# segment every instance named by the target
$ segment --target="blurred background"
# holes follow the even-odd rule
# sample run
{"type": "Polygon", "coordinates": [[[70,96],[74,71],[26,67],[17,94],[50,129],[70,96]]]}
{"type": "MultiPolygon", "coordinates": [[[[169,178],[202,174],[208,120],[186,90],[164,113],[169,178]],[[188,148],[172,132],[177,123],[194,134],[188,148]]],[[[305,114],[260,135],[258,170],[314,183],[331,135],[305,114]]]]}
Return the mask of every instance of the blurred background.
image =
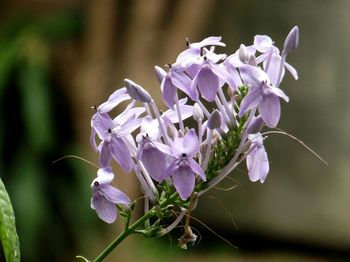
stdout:
{"type": "MultiPolygon", "coordinates": [[[[211,261],[346,261],[350,256],[350,163],[349,159],[350,99],[350,1],[342,0],[325,1],[307,0],[264,1],[252,0],[217,1],[211,0],[86,1],[78,0],[0,0],[0,174],[9,192],[15,211],[23,261],[72,261],[80,254],[93,259],[121,230],[121,224],[105,225],[90,208],[90,184],[97,170],[85,162],[70,158],[52,164],[54,160],[66,155],[76,155],[97,163],[97,157],[89,145],[91,106],[100,104],[116,89],[122,87],[124,78],[129,78],[142,85],[159,100],[160,96],[159,87],[153,71],[154,65],[173,63],[178,53],[184,49],[187,36],[193,43],[211,35],[221,35],[227,46],[224,52],[233,53],[241,43],[251,45],[255,34],[266,34],[271,36],[278,47],[282,48],[284,39],[294,24],[300,27],[300,45],[298,50],[289,57],[289,61],[299,72],[300,79],[296,82],[287,74],[282,87],[291,99],[289,104],[283,103],[282,118],[279,127],[302,140],[329,162],[327,167],[298,143],[285,136],[271,133],[265,142],[271,163],[270,174],[264,184],[249,182],[244,166],[232,175],[235,181],[226,181],[220,187],[237,186],[228,192],[212,190],[209,197],[202,197],[194,216],[239,248],[234,249],[198,222],[194,222],[196,233],[200,235],[198,245],[185,252],[178,250],[176,243],[181,231],[157,240],[133,236],[123,243],[106,261],[211,261]]],[[[139,196],[138,187],[133,177],[118,171],[118,186],[134,199],[139,196]]],[[[0,261],[5,260],[0,250],[0,261]]]]}

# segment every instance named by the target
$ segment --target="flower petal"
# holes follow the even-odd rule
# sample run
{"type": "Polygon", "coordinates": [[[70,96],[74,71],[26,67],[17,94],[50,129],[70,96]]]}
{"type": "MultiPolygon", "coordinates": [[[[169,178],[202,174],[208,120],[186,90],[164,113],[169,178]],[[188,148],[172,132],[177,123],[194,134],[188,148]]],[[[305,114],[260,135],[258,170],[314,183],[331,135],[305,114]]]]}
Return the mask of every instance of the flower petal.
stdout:
{"type": "Polygon", "coordinates": [[[288,70],[295,80],[298,80],[298,73],[296,69],[288,63],[286,61],[285,64],[285,68],[288,70]]]}
{"type": "Polygon", "coordinates": [[[171,149],[173,154],[178,157],[180,157],[185,151],[183,145],[184,147],[183,139],[185,138],[181,137],[178,137],[180,138],[175,138],[171,145],[171,149]]]}
{"type": "Polygon", "coordinates": [[[255,66],[249,65],[245,65],[239,68],[240,74],[244,83],[249,84],[254,86],[259,85],[261,85],[261,83],[267,81],[268,79],[268,77],[264,71],[260,68],[255,66]]]}
{"type": "Polygon", "coordinates": [[[142,119],[141,126],[141,134],[145,136],[148,136],[151,140],[156,139],[159,137],[159,126],[158,121],[155,120],[151,117],[147,115],[147,116],[142,119]]]}
{"type": "Polygon", "coordinates": [[[219,46],[227,46],[222,42],[220,42],[222,38],[221,36],[215,37],[217,36],[212,36],[204,39],[200,42],[195,43],[191,43],[190,46],[192,48],[199,48],[207,46],[214,46],[212,45],[219,46]]]}
{"type": "Polygon", "coordinates": [[[170,164],[167,168],[162,175],[162,180],[163,180],[172,175],[173,175],[174,172],[178,169],[178,165],[176,160],[175,160],[170,163],[170,164]]]}
{"type": "Polygon", "coordinates": [[[118,163],[123,169],[125,171],[128,173],[131,172],[133,165],[130,151],[127,145],[121,138],[114,137],[109,145],[110,152],[112,156],[118,163]]]}
{"type": "Polygon", "coordinates": [[[183,73],[179,73],[175,71],[173,71],[171,75],[171,79],[173,84],[178,88],[185,93],[194,101],[198,100],[198,92],[197,90],[192,88],[191,85],[191,80],[187,75],[183,73]]]}
{"type": "Polygon", "coordinates": [[[262,53],[264,53],[270,49],[273,45],[273,41],[272,40],[269,36],[265,35],[256,35],[254,38],[254,45],[256,49],[257,50],[262,53]]]}
{"type": "Polygon", "coordinates": [[[110,162],[111,162],[112,158],[109,147],[109,141],[103,141],[101,145],[101,148],[99,158],[99,163],[102,168],[109,166],[110,162]]]}
{"type": "Polygon", "coordinates": [[[252,182],[255,182],[259,180],[262,184],[264,182],[268,174],[269,170],[269,166],[268,157],[264,147],[262,146],[258,146],[252,149],[252,150],[247,156],[246,160],[248,172],[249,177],[252,182]]]}
{"type": "Polygon", "coordinates": [[[113,119],[113,122],[115,126],[121,126],[125,124],[129,121],[133,119],[138,118],[141,114],[145,112],[145,108],[143,107],[131,107],[133,108],[128,108],[125,110],[123,112],[113,119]]]}
{"type": "MultiPolygon", "coordinates": [[[[270,64],[269,65],[266,72],[273,86],[277,86],[279,79],[279,73],[281,65],[282,57],[279,55],[275,53],[272,53],[271,55],[268,64],[265,60],[264,65],[270,64]]],[[[282,63],[282,71],[281,78],[282,80],[285,73],[284,65],[282,63]]]]}
{"type": "Polygon", "coordinates": [[[106,199],[112,203],[117,204],[122,204],[126,205],[130,204],[130,200],[128,196],[124,193],[118,189],[108,184],[104,185],[100,185],[99,191],[100,189],[100,191],[106,199]]]}
{"type": "Polygon", "coordinates": [[[181,167],[175,171],[172,177],[175,187],[181,199],[186,200],[192,193],[194,189],[195,183],[195,175],[193,171],[188,167],[182,168],[181,167]]]}
{"type": "Polygon", "coordinates": [[[289,102],[289,97],[285,94],[283,90],[279,88],[271,86],[270,88],[269,86],[270,91],[277,96],[281,97],[281,98],[287,102],[289,102]]]}
{"type": "Polygon", "coordinates": [[[198,73],[196,77],[197,81],[197,86],[201,94],[201,96],[209,102],[215,101],[214,100],[216,95],[219,87],[219,80],[217,75],[213,73],[211,69],[209,67],[205,66],[198,72],[198,73]]]}
{"type": "Polygon", "coordinates": [[[114,109],[118,104],[126,100],[131,99],[131,97],[127,94],[125,93],[126,89],[124,88],[116,91],[111,95],[107,101],[103,103],[98,107],[98,111],[101,113],[107,113],[114,109]]]}
{"type": "Polygon", "coordinates": [[[151,177],[158,182],[160,182],[164,179],[163,175],[167,168],[167,165],[169,161],[167,156],[157,149],[158,148],[152,147],[154,148],[150,148],[144,149],[140,158],[146,169],[151,177]]]}
{"type": "Polygon", "coordinates": [[[278,96],[274,95],[275,94],[265,95],[264,97],[260,103],[258,107],[260,113],[262,118],[267,126],[270,128],[272,128],[276,127],[280,118],[281,109],[280,106],[280,102],[278,96]]]}
{"type": "Polygon", "coordinates": [[[248,92],[248,93],[243,99],[240,105],[239,116],[240,117],[241,117],[249,110],[257,106],[262,101],[263,97],[261,89],[255,89],[248,92]]]}
{"type": "Polygon", "coordinates": [[[117,216],[116,208],[114,204],[110,202],[102,195],[99,192],[95,192],[91,200],[91,208],[95,209],[100,219],[110,224],[114,222],[116,220],[117,216]]]}
{"type": "Polygon", "coordinates": [[[94,128],[91,128],[90,141],[90,143],[94,151],[97,152],[97,148],[96,139],[95,140],[96,136],[96,132],[94,128]]]}
{"type": "Polygon", "coordinates": [[[192,171],[200,176],[203,181],[206,181],[207,178],[206,177],[203,170],[199,164],[193,159],[189,159],[188,162],[189,160],[190,167],[192,171]]]}
{"type": "MultiPolygon", "coordinates": [[[[179,121],[177,109],[176,105],[174,109],[170,109],[168,110],[162,114],[162,117],[166,117],[173,123],[178,123],[179,121]]],[[[180,103],[180,110],[181,116],[183,121],[184,120],[192,116],[193,114],[193,106],[187,105],[181,105],[180,103]]]]}
{"type": "Polygon", "coordinates": [[[97,174],[97,178],[94,179],[91,185],[91,187],[93,187],[95,186],[95,182],[98,182],[99,187],[101,185],[109,184],[113,181],[114,177],[114,175],[110,166],[109,166],[102,168],[98,169],[97,174]]]}
{"type": "Polygon", "coordinates": [[[163,99],[165,103],[168,107],[172,109],[174,108],[174,104],[176,93],[176,88],[174,84],[172,83],[171,79],[168,75],[162,80],[161,84],[161,88],[163,96],[163,99]]]}
{"type": "Polygon", "coordinates": [[[113,133],[114,131],[118,137],[122,137],[132,133],[134,130],[140,127],[142,121],[143,120],[139,118],[137,119],[133,119],[129,121],[124,125],[122,127],[118,126],[117,127],[113,129],[113,133]]]}
{"type": "Polygon", "coordinates": [[[183,147],[182,145],[183,151],[180,153],[186,153],[188,157],[191,157],[195,155],[199,150],[199,145],[198,138],[194,129],[193,128],[189,130],[184,137],[183,142],[183,147]]]}
{"type": "Polygon", "coordinates": [[[104,140],[108,134],[108,130],[111,129],[111,131],[114,127],[113,121],[107,113],[101,113],[97,112],[92,116],[91,123],[91,127],[95,129],[95,131],[101,140],[104,140]]]}

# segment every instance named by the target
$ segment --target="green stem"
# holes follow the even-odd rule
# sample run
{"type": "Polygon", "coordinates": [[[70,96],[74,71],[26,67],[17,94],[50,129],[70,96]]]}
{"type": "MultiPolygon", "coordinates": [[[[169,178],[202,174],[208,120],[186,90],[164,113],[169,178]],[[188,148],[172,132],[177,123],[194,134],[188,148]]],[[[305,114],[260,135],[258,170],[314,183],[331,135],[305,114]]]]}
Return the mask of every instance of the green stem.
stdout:
{"type": "Polygon", "coordinates": [[[100,255],[92,262],[98,262],[103,261],[104,258],[117,246],[128,236],[133,233],[137,228],[140,225],[153,216],[154,216],[154,212],[152,208],[150,211],[140,218],[133,224],[129,227],[125,229],[125,231],[118,236],[107,248],[100,253],[100,255]]]}
{"type": "MultiPolygon", "coordinates": [[[[104,258],[128,236],[133,233],[135,233],[135,230],[143,223],[152,217],[155,216],[156,212],[154,207],[146,213],[141,217],[134,223],[129,227],[126,227],[124,231],[111,243],[107,246],[107,248],[100,253],[97,258],[92,261],[94,262],[98,262],[103,261],[104,258]]],[[[166,207],[169,203],[173,202],[178,196],[177,192],[176,192],[171,195],[171,196],[160,203],[159,206],[162,208],[166,207]]]]}

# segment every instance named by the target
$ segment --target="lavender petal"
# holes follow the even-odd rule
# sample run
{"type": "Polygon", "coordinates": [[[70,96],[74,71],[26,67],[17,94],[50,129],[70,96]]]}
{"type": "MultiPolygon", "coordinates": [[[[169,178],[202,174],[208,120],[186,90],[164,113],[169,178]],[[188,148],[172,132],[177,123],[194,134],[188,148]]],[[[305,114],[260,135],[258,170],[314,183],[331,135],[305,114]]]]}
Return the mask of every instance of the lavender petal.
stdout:
{"type": "Polygon", "coordinates": [[[262,92],[260,89],[256,89],[249,92],[248,93],[243,99],[240,106],[239,117],[241,117],[249,110],[259,105],[263,98],[262,92]]]}
{"type": "Polygon", "coordinates": [[[186,200],[192,193],[194,189],[195,183],[195,175],[193,171],[188,167],[181,167],[175,171],[172,177],[175,187],[181,199],[186,200]]]}
{"type": "Polygon", "coordinates": [[[118,163],[122,168],[122,169],[128,173],[131,172],[133,165],[130,151],[126,143],[120,138],[113,137],[112,141],[109,145],[109,149],[112,156],[114,160],[118,162],[118,163]]]}
{"type": "Polygon", "coordinates": [[[115,204],[121,204],[128,205],[130,204],[130,200],[128,196],[124,193],[118,189],[108,184],[104,184],[106,185],[100,185],[99,190],[108,201],[115,204]]]}
{"type": "Polygon", "coordinates": [[[214,100],[216,95],[219,87],[219,80],[217,75],[213,73],[211,69],[210,68],[205,66],[205,67],[200,70],[195,78],[197,79],[197,86],[201,94],[201,96],[209,102],[215,101],[214,100]]]}
{"type": "Polygon", "coordinates": [[[183,142],[182,140],[183,145],[182,146],[182,150],[181,154],[185,153],[188,157],[191,157],[195,155],[199,150],[199,145],[198,138],[194,129],[193,128],[189,130],[184,137],[183,142]]]}
{"type": "Polygon", "coordinates": [[[163,99],[166,104],[169,108],[173,109],[174,107],[176,92],[176,88],[172,82],[170,77],[168,76],[166,76],[162,81],[161,86],[163,97],[163,99]]]}
{"type": "Polygon", "coordinates": [[[114,204],[110,202],[102,195],[98,192],[95,192],[91,200],[91,207],[96,210],[97,213],[100,219],[110,224],[114,222],[116,220],[117,216],[116,208],[114,204]]]}
{"type": "Polygon", "coordinates": [[[258,107],[260,113],[262,118],[267,126],[271,128],[272,128],[276,127],[280,118],[280,115],[281,111],[279,98],[275,95],[271,94],[272,95],[265,95],[258,107]]]}
{"type": "Polygon", "coordinates": [[[203,181],[206,181],[207,179],[203,170],[199,164],[194,160],[192,159],[187,160],[189,161],[190,167],[192,171],[200,176],[203,181]]]}

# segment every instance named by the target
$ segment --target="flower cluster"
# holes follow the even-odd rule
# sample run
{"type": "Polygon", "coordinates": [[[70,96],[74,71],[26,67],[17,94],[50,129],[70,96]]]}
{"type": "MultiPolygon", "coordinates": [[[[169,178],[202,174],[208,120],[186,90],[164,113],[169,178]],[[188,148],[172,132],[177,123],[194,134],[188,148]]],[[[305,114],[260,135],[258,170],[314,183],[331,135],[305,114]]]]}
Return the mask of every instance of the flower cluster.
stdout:
{"type": "MultiPolygon", "coordinates": [[[[297,80],[297,71],[286,61],[287,55],[297,49],[299,36],[298,27],[294,27],[285,40],[281,53],[270,37],[265,35],[255,35],[253,45],[246,46],[242,44],[236,52],[228,56],[216,50],[225,46],[220,37],[209,37],[197,43],[190,43],[187,39],[187,49],[180,53],[174,63],[167,65],[167,71],[157,66],[155,70],[167,110],[161,113],[150,94],[142,87],[129,79],[125,79],[125,86],[112,94],[107,101],[95,108],[96,111],[91,120],[91,145],[99,155],[99,170],[91,185],[93,192],[91,204],[101,219],[109,223],[114,222],[117,216],[116,203],[124,216],[129,217],[131,201],[125,194],[111,185],[114,175],[110,166],[114,159],[126,173],[135,173],[146,199],[145,206],[145,213],[158,217],[158,221],[173,214],[169,210],[175,206],[180,208],[179,214],[191,211],[199,197],[222,180],[245,159],[250,180],[264,182],[269,171],[269,162],[263,143],[264,137],[260,132],[263,126],[275,128],[280,120],[281,108],[280,100],[289,101],[288,95],[279,87],[286,70],[297,80]],[[115,116],[115,109],[122,101],[126,106],[125,110],[115,116]],[[149,203],[158,208],[149,208],[149,203]]],[[[148,226],[143,233],[156,232],[169,232],[170,228],[163,228],[161,222],[148,226]]]]}

